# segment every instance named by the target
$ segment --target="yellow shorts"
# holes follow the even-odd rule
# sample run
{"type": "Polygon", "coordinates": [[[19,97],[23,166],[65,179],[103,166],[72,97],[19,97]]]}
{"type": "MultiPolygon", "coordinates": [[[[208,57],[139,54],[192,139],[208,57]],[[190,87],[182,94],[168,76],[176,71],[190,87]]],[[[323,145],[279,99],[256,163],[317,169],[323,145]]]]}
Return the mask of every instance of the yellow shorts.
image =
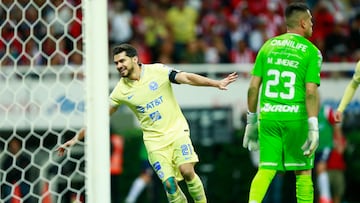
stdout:
{"type": "Polygon", "coordinates": [[[195,163],[199,161],[196,153],[193,147],[192,142],[189,136],[185,136],[176,140],[171,144],[165,147],[158,150],[153,151],[148,154],[149,161],[154,170],[163,183],[166,180],[170,177],[175,177],[178,181],[183,180],[182,176],[179,169],[179,166],[185,163],[195,163]]]}

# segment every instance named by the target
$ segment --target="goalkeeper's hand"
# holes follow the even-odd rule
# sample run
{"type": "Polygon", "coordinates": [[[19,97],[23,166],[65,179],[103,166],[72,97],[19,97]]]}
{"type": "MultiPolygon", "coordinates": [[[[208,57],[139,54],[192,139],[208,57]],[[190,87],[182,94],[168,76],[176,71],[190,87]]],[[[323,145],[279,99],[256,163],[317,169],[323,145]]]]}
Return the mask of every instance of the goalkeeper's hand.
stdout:
{"type": "Polygon", "coordinates": [[[247,124],[245,129],[245,133],[243,139],[243,147],[248,149],[250,151],[255,151],[259,149],[258,132],[258,127],[257,114],[255,113],[248,112],[247,115],[247,124]]]}
{"type": "Polygon", "coordinates": [[[304,152],[303,154],[306,156],[310,156],[314,153],[317,148],[319,144],[319,136],[318,119],[315,117],[311,117],[308,119],[309,125],[308,137],[302,147],[302,149],[304,152]]]}

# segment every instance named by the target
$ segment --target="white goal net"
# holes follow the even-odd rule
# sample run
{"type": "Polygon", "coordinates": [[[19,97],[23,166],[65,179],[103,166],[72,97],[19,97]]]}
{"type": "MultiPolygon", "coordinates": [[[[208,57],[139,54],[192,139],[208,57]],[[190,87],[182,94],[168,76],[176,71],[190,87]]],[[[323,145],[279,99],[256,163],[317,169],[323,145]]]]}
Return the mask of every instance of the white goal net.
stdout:
{"type": "Polygon", "coordinates": [[[84,202],[85,196],[85,169],[84,146],[82,142],[73,147],[64,157],[57,156],[55,149],[62,143],[73,136],[85,123],[85,87],[82,70],[83,60],[82,6],[80,0],[53,0],[49,1],[41,0],[0,0],[0,27],[1,31],[0,46],[0,168],[1,202],[8,203],[55,203],[84,202]]]}

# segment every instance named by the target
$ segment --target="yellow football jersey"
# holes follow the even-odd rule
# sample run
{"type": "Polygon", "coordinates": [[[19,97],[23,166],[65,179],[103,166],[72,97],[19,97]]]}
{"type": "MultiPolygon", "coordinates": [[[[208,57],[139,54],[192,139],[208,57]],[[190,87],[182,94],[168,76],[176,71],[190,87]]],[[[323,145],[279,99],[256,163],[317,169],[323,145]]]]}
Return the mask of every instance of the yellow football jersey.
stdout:
{"type": "Polygon", "coordinates": [[[163,64],[157,63],[159,64],[143,64],[141,69],[142,72],[139,81],[130,80],[127,78],[121,78],[116,86],[110,95],[110,101],[112,105],[117,106],[124,104],[130,108],[135,114],[143,131],[143,137],[146,147],[149,152],[166,146],[172,143],[176,139],[185,135],[189,136],[189,127],[187,122],[174,95],[169,77],[169,73],[174,69],[168,67],[163,64]]]}

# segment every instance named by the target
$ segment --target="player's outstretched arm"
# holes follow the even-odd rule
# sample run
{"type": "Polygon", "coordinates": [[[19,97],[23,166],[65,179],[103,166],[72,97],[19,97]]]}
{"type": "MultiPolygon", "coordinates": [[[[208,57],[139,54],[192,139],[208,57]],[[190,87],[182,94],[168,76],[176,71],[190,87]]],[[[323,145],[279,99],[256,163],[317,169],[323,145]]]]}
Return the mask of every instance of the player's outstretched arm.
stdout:
{"type": "Polygon", "coordinates": [[[218,87],[221,90],[227,90],[227,86],[233,82],[236,81],[237,77],[238,79],[238,74],[235,72],[234,72],[230,74],[226,77],[221,80],[220,79],[220,83],[218,87]]]}
{"type": "MultiPolygon", "coordinates": [[[[85,136],[85,128],[82,128],[73,138],[67,141],[63,144],[59,146],[56,150],[57,151],[59,156],[63,156],[66,151],[67,148],[71,147],[75,144],[80,140],[83,140],[85,136]]],[[[110,105],[109,111],[109,115],[112,115],[117,109],[117,107],[116,106],[112,106],[110,105]]]]}
{"type": "Polygon", "coordinates": [[[338,122],[342,122],[342,114],[352,99],[359,85],[359,83],[358,83],[352,79],[346,87],[344,94],[337,109],[337,111],[335,115],[335,121],[338,122]]]}
{"type": "Polygon", "coordinates": [[[78,141],[83,139],[85,135],[85,130],[84,128],[80,130],[74,137],[58,147],[56,150],[57,151],[59,156],[63,156],[67,148],[71,147],[78,142],[78,141]]]}
{"type": "Polygon", "coordinates": [[[179,72],[176,76],[176,81],[181,84],[187,84],[195,86],[207,86],[216,87],[220,89],[221,90],[227,90],[227,86],[238,78],[238,73],[234,72],[228,75],[224,78],[220,80],[216,80],[212,79],[193,73],[183,72],[179,72]]]}
{"type": "Polygon", "coordinates": [[[335,121],[338,122],[342,122],[343,117],[343,113],[346,108],[352,99],[360,83],[360,61],[358,61],[356,67],[355,66],[355,71],[353,77],[346,87],[344,93],[344,94],[337,109],[337,111],[335,115],[335,121]]]}

